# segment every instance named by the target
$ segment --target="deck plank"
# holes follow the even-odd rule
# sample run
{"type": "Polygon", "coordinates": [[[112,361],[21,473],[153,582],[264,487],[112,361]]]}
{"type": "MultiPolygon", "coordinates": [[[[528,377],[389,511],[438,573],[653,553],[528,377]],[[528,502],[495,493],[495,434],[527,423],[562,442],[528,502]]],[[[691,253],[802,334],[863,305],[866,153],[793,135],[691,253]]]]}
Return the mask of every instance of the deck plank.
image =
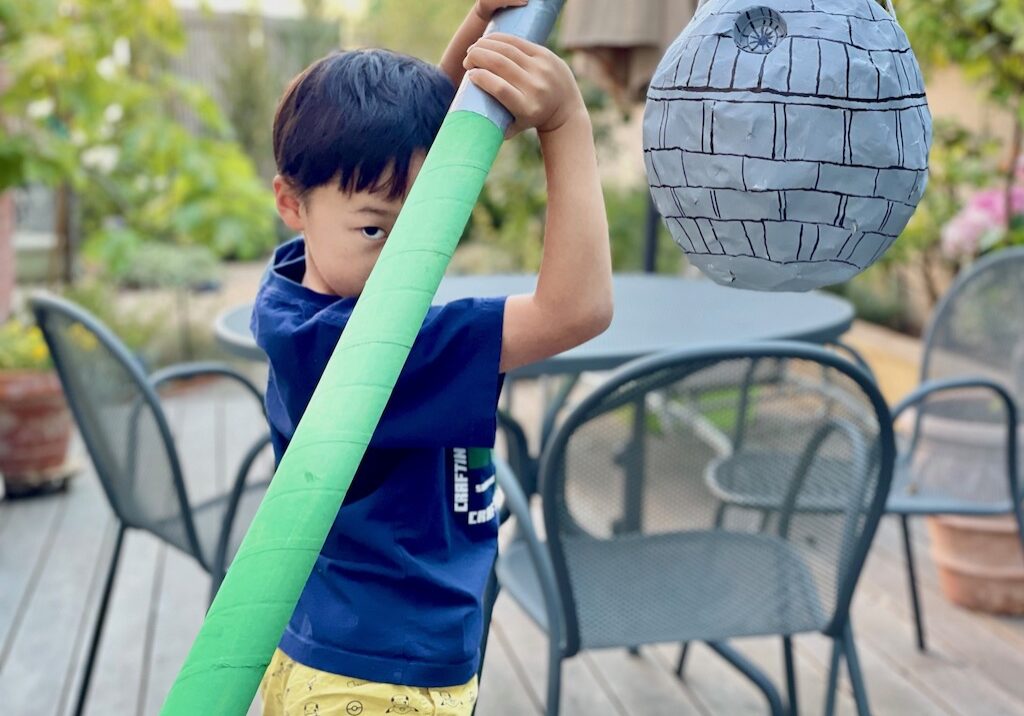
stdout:
{"type": "Polygon", "coordinates": [[[144,698],[143,714],[154,714],[158,712],[183,662],[202,623],[207,603],[209,579],[206,574],[193,559],[172,548],[160,546],[164,553],[163,564],[162,587],[155,610],[153,632],[153,650],[150,658],[147,689],[144,698]]]}
{"type": "MultiPolygon", "coordinates": [[[[547,637],[507,595],[500,595],[495,607],[495,617],[509,633],[516,635],[511,644],[512,652],[523,666],[524,673],[533,692],[542,696],[546,694],[547,676],[547,637]]],[[[561,711],[562,716],[588,716],[592,714],[607,714],[611,716],[628,716],[607,692],[607,685],[602,683],[579,657],[563,661],[561,711]]]]}
{"type": "Polygon", "coordinates": [[[31,601],[37,582],[45,567],[56,531],[69,502],[63,495],[46,499],[0,502],[0,519],[5,525],[4,537],[0,541],[0,674],[3,669],[21,621],[21,617],[31,601]]]}
{"type": "MultiPolygon", "coordinates": [[[[0,692],[3,696],[2,716],[64,716],[75,684],[110,544],[111,517],[94,474],[87,470],[66,494],[32,500],[0,503],[0,692]],[[40,693],[53,694],[52,702],[38,699],[40,693]],[[53,686],[54,674],[65,683],[53,686]]],[[[1024,714],[1024,620],[969,613],[947,602],[938,589],[937,576],[927,554],[927,536],[920,521],[915,524],[926,622],[933,651],[921,656],[914,647],[897,525],[887,518],[871,553],[853,606],[854,626],[874,714],[957,716],[1024,714]]],[[[129,534],[96,672],[88,714],[156,714],[200,626],[206,606],[208,578],[192,559],[146,535],[129,534]]],[[[765,714],[764,699],[744,678],[700,644],[694,647],[683,684],[673,674],[678,645],[644,646],[638,659],[619,649],[585,653],[564,662],[563,714],[741,716],[765,714]]],[[[235,464],[262,426],[243,401],[217,392],[177,394],[166,401],[194,499],[215,495],[229,484],[235,464]]],[[[521,716],[540,713],[546,678],[546,636],[505,595],[497,605],[478,711],[481,716],[521,716]]],[[[810,635],[795,639],[802,713],[820,714],[830,646],[825,637],[810,635]]],[[[738,647],[782,686],[780,650],[777,638],[737,641],[738,647]]],[[[840,714],[853,714],[849,684],[841,681],[840,714]]]]}
{"type": "Polygon", "coordinates": [[[530,688],[525,679],[522,665],[516,659],[510,647],[510,639],[502,625],[495,622],[492,626],[480,687],[477,713],[483,716],[502,713],[526,716],[537,716],[542,713],[541,703],[537,694],[530,688]]]}
{"type": "Polygon", "coordinates": [[[159,540],[149,534],[133,531],[126,536],[123,552],[95,667],[86,709],[87,716],[104,716],[110,714],[139,714],[140,697],[145,688],[147,647],[146,635],[150,627],[152,607],[151,602],[158,565],[157,555],[160,548],[159,540]]]}
{"type": "Polygon", "coordinates": [[[104,550],[110,515],[97,482],[89,476],[82,476],[67,494],[40,499],[66,500],[66,505],[54,535],[52,548],[45,557],[45,565],[14,638],[0,676],[0,694],[4,694],[4,706],[8,713],[37,715],[56,714],[67,696],[67,680],[74,676],[73,662],[81,634],[91,621],[91,610],[87,611],[95,576],[106,564],[108,550],[104,550]],[[53,694],[51,702],[40,704],[40,694],[53,694]],[[54,678],[65,683],[55,689],[54,678]]]}
{"type": "Polygon", "coordinates": [[[623,649],[603,649],[587,653],[582,657],[595,668],[595,676],[605,683],[627,714],[643,714],[653,716],[680,716],[687,714],[706,716],[707,712],[703,710],[687,689],[654,658],[649,655],[647,650],[641,650],[640,656],[633,656],[623,649]]]}

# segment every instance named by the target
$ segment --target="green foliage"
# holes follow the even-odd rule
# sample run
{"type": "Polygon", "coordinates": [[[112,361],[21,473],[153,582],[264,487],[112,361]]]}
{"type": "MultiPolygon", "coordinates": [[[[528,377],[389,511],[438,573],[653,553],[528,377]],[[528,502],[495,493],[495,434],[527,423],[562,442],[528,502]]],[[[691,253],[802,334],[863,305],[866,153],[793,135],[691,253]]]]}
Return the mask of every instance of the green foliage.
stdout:
{"type": "Polygon", "coordinates": [[[363,23],[359,29],[367,44],[394,49],[433,62],[439,62],[450,39],[471,8],[470,2],[454,2],[450,0],[372,0],[363,23]]]}
{"type": "Polygon", "coordinates": [[[218,82],[225,112],[238,142],[257,166],[260,176],[267,180],[273,177],[275,170],[272,143],[272,121],[278,100],[292,78],[314,61],[339,48],[339,22],[326,16],[323,0],[304,0],[305,17],[292,20],[266,19],[257,12],[234,16],[232,32],[227,33],[228,40],[222,54],[224,64],[219,74],[218,82]],[[278,49],[272,57],[272,45],[278,49]]]}
{"type": "Polygon", "coordinates": [[[127,303],[118,293],[117,289],[109,284],[98,280],[89,280],[67,288],[64,292],[64,297],[89,311],[112,331],[127,347],[139,354],[144,353],[162,333],[167,333],[164,321],[158,316],[145,316],[137,312],[133,313],[126,308],[127,303]]]}
{"type": "Polygon", "coordinates": [[[899,0],[898,7],[900,20],[912,43],[919,58],[926,63],[955,63],[973,77],[983,81],[997,99],[1016,102],[1024,88],[1024,4],[1019,0],[899,0]]]}
{"type": "Polygon", "coordinates": [[[21,370],[41,371],[49,369],[51,365],[49,354],[41,332],[36,326],[27,324],[16,319],[12,319],[0,324],[0,371],[21,370]]]}
{"type": "Polygon", "coordinates": [[[519,269],[535,270],[539,266],[542,253],[542,241],[547,201],[544,169],[537,135],[531,132],[522,134],[507,142],[498,157],[475,209],[469,229],[471,241],[482,241],[495,246],[510,257],[519,269]]]}
{"type": "Polygon", "coordinates": [[[258,181],[250,161],[229,138],[230,127],[207,93],[174,77],[167,68],[168,58],[184,46],[182,30],[171,0],[40,0],[29,4],[18,0],[0,0],[0,21],[3,25],[0,64],[5,66],[9,86],[0,99],[0,188],[27,182],[71,185],[79,194],[84,237],[96,253],[112,253],[104,244],[123,245],[153,241],[182,245],[200,244],[225,257],[254,258],[274,243],[272,195],[258,181]],[[200,124],[197,132],[188,130],[179,118],[189,114],[200,124]]]}
{"type": "Polygon", "coordinates": [[[262,18],[255,13],[237,16],[236,31],[232,33],[224,54],[224,66],[219,77],[219,86],[224,99],[224,108],[238,142],[256,165],[262,177],[273,176],[272,129],[271,122],[280,88],[271,70],[266,46],[263,40],[262,18]]]}
{"type": "Polygon", "coordinates": [[[86,309],[103,323],[152,370],[185,361],[203,359],[224,359],[224,353],[218,349],[207,316],[201,316],[191,320],[181,309],[156,295],[137,294],[120,292],[108,283],[93,280],[80,283],[65,290],[65,297],[86,309]]]}
{"type": "MultiPolygon", "coordinates": [[[[632,188],[605,187],[604,194],[609,224],[613,266],[616,271],[640,271],[643,267],[649,204],[649,189],[646,185],[632,188]]],[[[684,261],[684,255],[672,238],[661,218],[657,217],[658,250],[656,259],[659,273],[677,274],[684,261]]]]}
{"type": "Polygon", "coordinates": [[[170,288],[187,290],[207,287],[217,283],[220,276],[220,262],[210,250],[200,246],[185,246],[179,247],[157,243],[142,243],[130,251],[131,261],[122,262],[111,261],[111,273],[119,285],[134,288],[170,288]]]}

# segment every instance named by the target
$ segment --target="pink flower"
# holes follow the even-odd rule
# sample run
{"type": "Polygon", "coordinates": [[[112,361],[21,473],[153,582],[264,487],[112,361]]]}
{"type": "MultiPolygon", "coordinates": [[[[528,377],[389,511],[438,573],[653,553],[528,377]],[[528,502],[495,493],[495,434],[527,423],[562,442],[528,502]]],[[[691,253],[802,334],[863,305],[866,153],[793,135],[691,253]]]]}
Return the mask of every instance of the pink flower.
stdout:
{"type": "Polygon", "coordinates": [[[977,192],[970,197],[966,208],[987,216],[994,224],[1006,224],[1006,202],[1005,189],[994,187],[977,192]]]}
{"type": "Polygon", "coordinates": [[[1004,239],[1007,231],[1008,218],[1017,218],[1024,215],[1024,185],[1014,185],[1009,192],[1009,214],[1007,210],[1007,189],[997,186],[981,190],[971,195],[965,205],[941,230],[941,245],[943,253],[950,258],[971,258],[991,248],[1004,239]]]}
{"type": "Polygon", "coordinates": [[[1000,231],[1003,225],[999,222],[988,212],[973,206],[973,201],[952,218],[943,228],[941,232],[941,243],[943,254],[952,259],[976,256],[981,248],[983,237],[993,231],[1000,231]]]}

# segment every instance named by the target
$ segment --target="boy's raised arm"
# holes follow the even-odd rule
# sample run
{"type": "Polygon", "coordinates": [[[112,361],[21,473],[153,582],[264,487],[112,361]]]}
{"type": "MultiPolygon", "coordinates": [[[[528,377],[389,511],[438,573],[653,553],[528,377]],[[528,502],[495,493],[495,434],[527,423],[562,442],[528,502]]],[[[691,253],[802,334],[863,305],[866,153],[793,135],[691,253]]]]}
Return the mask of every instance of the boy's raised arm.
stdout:
{"type": "Polygon", "coordinates": [[[517,118],[511,132],[530,127],[537,127],[545,160],[548,194],[548,206],[542,262],[534,294],[508,298],[504,318],[501,370],[506,372],[564,351],[597,336],[607,328],[612,318],[612,275],[608,228],[590,120],[576,82],[568,66],[548,49],[511,35],[495,34],[482,38],[470,49],[466,61],[472,81],[499,100],[517,118]]]}
{"type": "Polygon", "coordinates": [[[446,49],[439,66],[448,76],[456,87],[460,85],[465,73],[465,69],[463,65],[469,47],[480,38],[497,10],[507,7],[517,7],[526,5],[529,0],[475,0],[472,8],[446,49]]]}

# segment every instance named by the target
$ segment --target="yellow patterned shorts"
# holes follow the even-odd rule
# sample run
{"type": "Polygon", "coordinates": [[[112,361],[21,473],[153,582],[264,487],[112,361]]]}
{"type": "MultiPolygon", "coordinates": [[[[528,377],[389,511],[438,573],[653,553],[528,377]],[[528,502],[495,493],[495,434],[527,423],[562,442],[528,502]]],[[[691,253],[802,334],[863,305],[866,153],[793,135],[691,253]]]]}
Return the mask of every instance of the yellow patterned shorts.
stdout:
{"type": "Polygon", "coordinates": [[[426,716],[471,716],[477,696],[477,681],[475,677],[465,685],[440,688],[419,688],[371,682],[320,671],[299,664],[277,649],[270,663],[260,686],[260,694],[263,705],[263,716],[383,716],[387,714],[426,716]]]}

